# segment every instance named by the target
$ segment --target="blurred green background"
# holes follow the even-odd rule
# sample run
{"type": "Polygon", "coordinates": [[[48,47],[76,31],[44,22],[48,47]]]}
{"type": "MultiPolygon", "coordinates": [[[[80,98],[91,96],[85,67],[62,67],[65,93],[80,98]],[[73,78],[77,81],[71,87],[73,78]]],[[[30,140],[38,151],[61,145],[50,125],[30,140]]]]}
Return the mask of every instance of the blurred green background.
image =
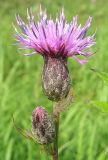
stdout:
{"type": "Polygon", "coordinates": [[[91,58],[88,64],[81,66],[71,58],[69,59],[68,64],[73,85],[74,91],[74,100],[68,111],[62,114],[60,121],[59,156],[61,160],[108,160],[108,114],[101,113],[89,104],[90,100],[97,100],[108,101],[108,88],[104,87],[102,83],[98,78],[96,74],[91,71],[90,68],[95,68],[107,72],[108,70],[108,0],[61,0],[39,0],[0,0],[0,160],[48,160],[37,145],[21,136],[13,127],[12,116],[14,113],[15,121],[19,127],[29,130],[31,129],[31,113],[35,107],[40,105],[46,107],[49,112],[51,111],[52,103],[47,100],[42,91],[41,82],[41,75],[43,64],[43,60],[41,56],[37,55],[38,56],[26,57],[22,55],[26,52],[23,50],[18,50],[18,47],[12,44],[15,43],[13,35],[14,31],[12,26],[12,22],[15,23],[15,14],[20,14],[26,20],[26,9],[32,7],[34,13],[38,13],[40,4],[41,4],[43,8],[46,8],[49,15],[52,14],[53,18],[60,11],[62,6],[64,6],[66,18],[69,22],[75,14],[79,15],[79,23],[84,24],[89,15],[93,17],[92,25],[89,32],[92,33],[97,30],[96,38],[97,40],[97,44],[93,51],[97,50],[96,54],[91,58]]]}

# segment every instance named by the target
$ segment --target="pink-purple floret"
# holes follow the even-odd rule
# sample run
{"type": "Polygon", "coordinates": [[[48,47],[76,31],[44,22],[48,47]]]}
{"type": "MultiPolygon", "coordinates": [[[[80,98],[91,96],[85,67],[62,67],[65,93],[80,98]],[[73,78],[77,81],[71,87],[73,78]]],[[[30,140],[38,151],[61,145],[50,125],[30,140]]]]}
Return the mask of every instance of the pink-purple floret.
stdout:
{"type": "Polygon", "coordinates": [[[16,33],[15,36],[16,40],[20,43],[17,44],[21,47],[19,48],[28,49],[34,49],[35,52],[34,52],[30,54],[24,54],[27,55],[40,54],[44,56],[61,57],[65,58],[68,57],[72,57],[76,60],[81,64],[87,63],[87,59],[80,59],[79,60],[78,55],[80,55],[86,58],[92,55],[92,53],[85,50],[86,49],[92,46],[96,43],[95,40],[95,33],[91,36],[86,36],[88,30],[90,26],[92,18],[90,16],[88,19],[84,27],[81,27],[81,23],[79,26],[77,23],[78,16],[74,17],[70,24],[67,23],[65,17],[63,9],[62,10],[58,19],[58,16],[54,22],[51,18],[47,19],[47,14],[40,9],[40,13],[39,20],[36,24],[31,10],[30,13],[27,10],[27,18],[28,22],[29,23],[25,24],[18,14],[17,18],[16,16],[18,27],[19,25],[20,31],[19,31],[15,28],[16,33]]]}

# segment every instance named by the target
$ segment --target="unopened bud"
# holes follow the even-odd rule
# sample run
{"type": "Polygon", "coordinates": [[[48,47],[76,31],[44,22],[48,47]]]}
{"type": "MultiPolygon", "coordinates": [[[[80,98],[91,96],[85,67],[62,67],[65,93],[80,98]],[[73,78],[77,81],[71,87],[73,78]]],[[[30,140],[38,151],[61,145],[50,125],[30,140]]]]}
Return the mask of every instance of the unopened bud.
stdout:
{"type": "Polygon", "coordinates": [[[37,142],[41,144],[45,144],[52,143],[54,139],[55,135],[55,130],[54,126],[53,121],[49,115],[48,114],[46,110],[41,107],[38,107],[33,111],[32,116],[32,132],[34,136],[37,140],[37,142]]]}
{"type": "Polygon", "coordinates": [[[69,71],[68,71],[66,59],[64,59],[61,57],[56,58],[47,56],[46,58],[45,56],[44,63],[44,67],[42,77],[42,82],[43,90],[45,94],[48,98],[49,99],[53,101],[59,101],[67,96],[70,88],[70,84],[69,71]]]}

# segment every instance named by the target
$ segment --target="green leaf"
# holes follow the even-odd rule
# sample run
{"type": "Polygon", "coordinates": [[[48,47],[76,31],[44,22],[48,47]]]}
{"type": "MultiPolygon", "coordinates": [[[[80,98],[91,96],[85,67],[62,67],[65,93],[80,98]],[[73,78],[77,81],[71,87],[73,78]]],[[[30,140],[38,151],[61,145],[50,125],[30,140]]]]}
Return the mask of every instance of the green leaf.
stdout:
{"type": "Polygon", "coordinates": [[[14,147],[14,140],[12,139],[11,138],[8,142],[6,147],[5,160],[11,160],[12,159],[12,155],[14,150],[13,147],[14,149],[13,145],[14,147]]]}
{"type": "Polygon", "coordinates": [[[93,101],[91,102],[92,104],[93,105],[101,111],[103,112],[107,112],[108,114],[108,102],[103,102],[97,101],[93,101]]]}
{"type": "Polygon", "coordinates": [[[15,122],[14,117],[13,118],[13,123],[16,130],[22,135],[26,138],[27,138],[35,142],[36,144],[37,142],[32,133],[33,132],[28,131],[18,127],[17,126],[15,122]]]}
{"type": "Polygon", "coordinates": [[[90,69],[95,72],[96,72],[98,76],[102,79],[105,85],[108,86],[108,73],[102,72],[95,69],[90,69]]]}

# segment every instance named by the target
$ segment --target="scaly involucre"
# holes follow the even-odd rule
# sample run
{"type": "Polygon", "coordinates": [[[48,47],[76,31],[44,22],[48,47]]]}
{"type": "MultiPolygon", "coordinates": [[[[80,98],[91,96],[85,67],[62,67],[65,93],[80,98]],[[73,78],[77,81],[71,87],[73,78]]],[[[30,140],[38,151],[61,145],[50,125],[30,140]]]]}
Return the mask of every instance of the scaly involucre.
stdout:
{"type": "Polygon", "coordinates": [[[28,9],[27,12],[27,18],[28,22],[27,24],[21,19],[19,15],[17,16],[16,17],[17,23],[20,29],[20,31],[19,31],[15,28],[16,33],[15,35],[16,39],[19,43],[20,48],[27,49],[33,49],[36,51],[30,54],[24,54],[27,55],[40,54],[44,56],[59,57],[65,58],[68,57],[72,57],[76,60],[81,64],[87,63],[87,59],[80,59],[76,56],[80,55],[84,57],[88,57],[92,55],[92,53],[85,50],[88,48],[92,46],[96,43],[95,40],[95,33],[91,36],[86,36],[88,30],[90,26],[92,18],[90,16],[88,19],[84,27],[81,26],[81,23],[79,26],[77,23],[78,16],[74,17],[70,24],[67,23],[65,17],[63,8],[60,14],[60,17],[56,17],[56,18],[55,22],[50,16],[49,20],[45,11],[43,13],[41,9],[40,8],[40,12],[39,21],[36,23],[33,16],[32,11],[28,12],[28,9]]]}
{"type": "Polygon", "coordinates": [[[45,144],[52,143],[54,139],[55,135],[55,130],[53,122],[51,118],[48,114],[46,110],[45,109],[41,107],[36,107],[38,108],[35,108],[32,114],[32,132],[34,136],[37,140],[37,142],[41,144],[45,144]]]}

